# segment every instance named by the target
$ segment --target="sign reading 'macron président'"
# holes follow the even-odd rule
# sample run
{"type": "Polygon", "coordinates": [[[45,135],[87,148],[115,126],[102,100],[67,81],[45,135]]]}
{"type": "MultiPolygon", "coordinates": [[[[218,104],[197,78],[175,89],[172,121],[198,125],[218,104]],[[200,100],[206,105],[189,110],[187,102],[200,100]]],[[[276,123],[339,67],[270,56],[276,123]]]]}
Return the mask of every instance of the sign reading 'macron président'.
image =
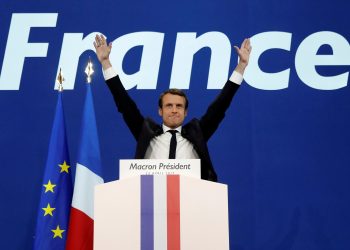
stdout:
{"type": "Polygon", "coordinates": [[[120,160],[119,173],[119,178],[123,179],[134,176],[145,175],[183,175],[191,177],[200,179],[201,177],[200,159],[138,159],[129,159],[127,160],[120,160]]]}

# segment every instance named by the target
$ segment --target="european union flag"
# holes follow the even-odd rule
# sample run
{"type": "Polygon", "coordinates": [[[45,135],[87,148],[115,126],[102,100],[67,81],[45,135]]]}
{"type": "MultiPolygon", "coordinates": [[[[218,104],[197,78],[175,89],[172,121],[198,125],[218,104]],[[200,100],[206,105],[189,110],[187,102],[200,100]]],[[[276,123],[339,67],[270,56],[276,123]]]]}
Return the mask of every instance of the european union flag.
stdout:
{"type": "Polygon", "coordinates": [[[72,195],[72,185],[71,170],[67,144],[65,123],[63,106],[62,103],[62,92],[59,92],[55,115],[49,146],[48,155],[42,187],[40,205],[38,211],[36,231],[34,242],[34,250],[52,250],[65,249],[65,247],[72,195]]]}

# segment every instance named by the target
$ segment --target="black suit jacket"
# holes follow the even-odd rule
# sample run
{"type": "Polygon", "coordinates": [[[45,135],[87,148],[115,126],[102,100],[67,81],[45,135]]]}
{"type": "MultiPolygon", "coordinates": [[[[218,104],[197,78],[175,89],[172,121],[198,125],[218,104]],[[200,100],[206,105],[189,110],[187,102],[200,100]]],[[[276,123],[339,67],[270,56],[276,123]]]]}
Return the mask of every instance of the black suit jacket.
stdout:
{"type": "MultiPolygon", "coordinates": [[[[211,161],[207,145],[207,142],[212,135],[214,133],[225,116],[225,112],[230,105],[231,101],[239,86],[240,85],[228,81],[225,85],[220,93],[208,108],[205,114],[199,119],[193,119],[182,127],[182,136],[192,143],[197,153],[201,160],[201,178],[206,180],[217,181],[217,177],[211,161]]],[[[136,159],[143,159],[151,140],[155,137],[163,133],[162,127],[151,119],[143,117],[136,104],[130,97],[121,82],[119,76],[116,76],[106,81],[107,84],[114,98],[118,111],[122,114],[125,121],[137,142],[137,146],[135,156],[136,159]]]]}

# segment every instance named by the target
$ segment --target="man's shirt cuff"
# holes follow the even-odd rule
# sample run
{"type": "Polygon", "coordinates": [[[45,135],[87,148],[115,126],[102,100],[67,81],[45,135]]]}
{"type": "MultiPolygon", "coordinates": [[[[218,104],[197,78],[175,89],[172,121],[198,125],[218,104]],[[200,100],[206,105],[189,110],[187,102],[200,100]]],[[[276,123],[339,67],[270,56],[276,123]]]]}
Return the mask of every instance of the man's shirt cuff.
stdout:
{"type": "Polygon", "coordinates": [[[103,70],[103,74],[104,78],[106,81],[116,76],[117,76],[117,74],[115,70],[114,71],[113,67],[111,67],[105,70],[103,70]]]}
{"type": "Polygon", "coordinates": [[[243,76],[239,73],[236,71],[234,71],[231,76],[229,80],[232,82],[237,83],[235,84],[241,85],[241,84],[243,80],[243,76]]]}

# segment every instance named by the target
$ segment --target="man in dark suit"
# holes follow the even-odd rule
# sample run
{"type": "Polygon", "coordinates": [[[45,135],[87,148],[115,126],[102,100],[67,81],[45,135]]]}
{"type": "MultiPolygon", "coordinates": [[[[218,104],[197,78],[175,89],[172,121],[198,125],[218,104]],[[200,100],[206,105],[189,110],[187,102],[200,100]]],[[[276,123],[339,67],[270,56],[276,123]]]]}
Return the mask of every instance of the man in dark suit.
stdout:
{"type": "Polygon", "coordinates": [[[166,91],[160,96],[158,111],[163,120],[163,124],[159,125],[150,118],[145,118],[140,112],[137,106],[128,94],[123,86],[119,77],[112,67],[109,57],[112,47],[111,43],[107,44],[106,38],[97,34],[94,44],[97,56],[103,68],[103,71],[106,82],[114,98],[118,111],[122,114],[125,121],[137,142],[137,146],[135,156],[136,159],[163,158],[197,158],[201,159],[201,178],[206,180],[217,181],[217,177],[211,161],[207,145],[207,142],[215,131],[224,117],[233,97],[243,80],[243,74],[245,69],[248,64],[251,48],[249,39],[245,39],[240,48],[236,46],[234,47],[240,59],[238,65],[218,96],[208,108],[205,114],[199,119],[194,118],[188,123],[183,126],[183,121],[187,115],[188,101],[186,96],[181,90],[173,89],[166,91]]]}

